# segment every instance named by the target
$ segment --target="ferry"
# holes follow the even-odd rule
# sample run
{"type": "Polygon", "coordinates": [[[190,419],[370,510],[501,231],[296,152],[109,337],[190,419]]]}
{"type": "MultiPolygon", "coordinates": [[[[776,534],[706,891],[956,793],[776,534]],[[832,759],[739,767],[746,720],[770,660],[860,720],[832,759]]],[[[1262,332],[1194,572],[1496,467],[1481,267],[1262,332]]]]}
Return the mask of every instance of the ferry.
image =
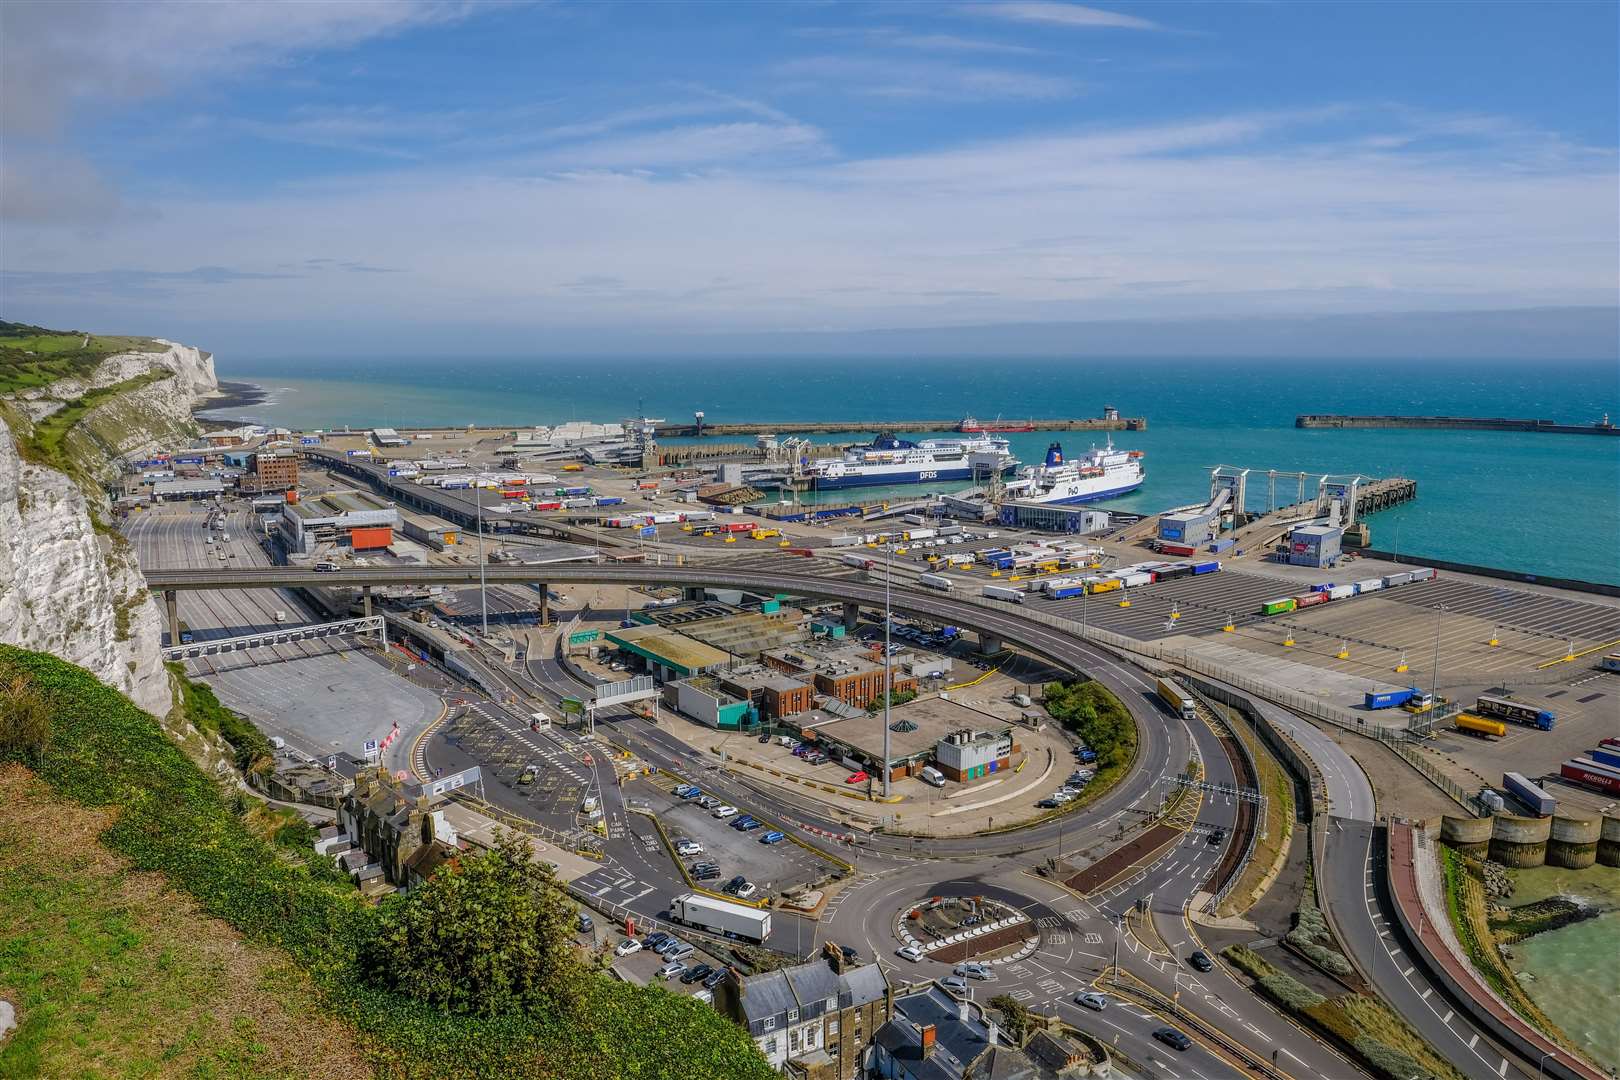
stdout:
{"type": "Polygon", "coordinates": [[[1116,450],[1110,440],[1104,448],[1092,447],[1085,456],[1075,461],[1065,461],[1060,443],[1053,442],[1049,447],[1042,465],[1027,467],[1005,485],[1006,497],[1017,501],[1050,504],[1071,504],[1089,502],[1121,495],[1137,489],[1145,480],[1141,451],[1116,450]]]}
{"type": "Polygon", "coordinates": [[[999,433],[1024,433],[1036,431],[1033,421],[1004,421],[998,416],[996,420],[988,424],[982,423],[969,414],[959,422],[956,429],[959,433],[970,434],[999,433]]]}
{"type": "Polygon", "coordinates": [[[820,491],[855,487],[996,478],[1017,468],[1019,461],[1010,453],[1008,440],[990,437],[946,439],[903,440],[891,434],[881,434],[868,446],[849,447],[839,459],[807,463],[800,475],[820,491]]]}

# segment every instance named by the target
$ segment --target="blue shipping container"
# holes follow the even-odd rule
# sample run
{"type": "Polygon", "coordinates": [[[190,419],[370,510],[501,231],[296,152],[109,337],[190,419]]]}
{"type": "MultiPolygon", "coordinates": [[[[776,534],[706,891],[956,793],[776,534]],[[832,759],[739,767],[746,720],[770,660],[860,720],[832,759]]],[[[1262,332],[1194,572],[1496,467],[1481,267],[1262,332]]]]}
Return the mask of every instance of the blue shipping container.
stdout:
{"type": "Polygon", "coordinates": [[[1364,701],[1366,709],[1382,709],[1395,707],[1404,704],[1414,696],[1415,692],[1411,689],[1381,692],[1366,692],[1364,701]]]}
{"type": "Polygon", "coordinates": [[[1221,563],[1214,561],[1194,564],[1192,568],[1193,574],[1197,575],[1215,572],[1221,569],[1221,563]]]}
{"type": "Polygon", "coordinates": [[[1050,596],[1055,599],[1062,599],[1082,595],[1085,591],[1084,586],[1078,586],[1063,587],[1051,591],[1050,596]]]}
{"type": "Polygon", "coordinates": [[[597,505],[602,506],[618,505],[623,504],[625,500],[621,497],[600,497],[596,499],[597,505]]]}
{"type": "Polygon", "coordinates": [[[573,487],[565,487],[562,494],[573,496],[585,495],[590,493],[591,488],[583,486],[577,486],[573,487]]]}
{"type": "Polygon", "coordinates": [[[1611,750],[1600,747],[1592,750],[1588,755],[1589,759],[1595,762],[1620,769],[1620,751],[1611,750]]]}

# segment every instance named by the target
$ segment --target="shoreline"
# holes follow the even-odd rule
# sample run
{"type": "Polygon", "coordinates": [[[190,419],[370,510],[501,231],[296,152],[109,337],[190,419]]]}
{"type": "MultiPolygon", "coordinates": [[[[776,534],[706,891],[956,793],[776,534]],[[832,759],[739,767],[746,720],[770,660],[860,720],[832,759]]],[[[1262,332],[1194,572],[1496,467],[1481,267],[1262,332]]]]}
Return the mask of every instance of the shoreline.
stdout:
{"type": "Polygon", "coordinates": [[[193,411],[195,415],[200,416],[218,409],[233,409],[256,406],[264,403],[269,400],[269,392],[260,384],[239,381],[219,380],[218,390],[202,401],[193,411]]]}

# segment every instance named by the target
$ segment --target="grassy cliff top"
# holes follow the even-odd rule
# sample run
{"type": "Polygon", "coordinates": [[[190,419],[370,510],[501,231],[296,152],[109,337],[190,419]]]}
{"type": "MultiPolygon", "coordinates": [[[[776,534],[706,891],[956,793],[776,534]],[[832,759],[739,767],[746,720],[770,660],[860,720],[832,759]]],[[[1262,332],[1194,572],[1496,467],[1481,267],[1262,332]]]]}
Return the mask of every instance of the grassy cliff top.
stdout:
{"type": "Polygon", "coordinates": [[[80,331],[57,331],[25,324],[0,321],[0,395],[42,387],[64,377],[88,378],[104,358],[126,352],[161,352],[166,348],[152,339],[142,337],[93,335],[80,331]]]}

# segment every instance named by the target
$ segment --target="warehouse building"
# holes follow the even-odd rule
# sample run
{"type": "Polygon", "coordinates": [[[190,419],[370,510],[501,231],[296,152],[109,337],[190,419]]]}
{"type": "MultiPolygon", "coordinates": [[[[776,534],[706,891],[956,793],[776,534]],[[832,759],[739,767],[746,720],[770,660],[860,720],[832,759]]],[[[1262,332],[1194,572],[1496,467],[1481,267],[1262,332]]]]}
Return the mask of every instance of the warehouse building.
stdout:
{"type": "Polygon", "coordinates": [[[292,553],[313,554],[318,543],[348,544],[358,551],[385,548],[392,542],[392,530],[400,525],[400,513],[393,505],[367,493],[343,491],[303,499],[284,505],[279,530],[283,545],[292,553]]]}
{"type": "Polygon", "coordinates": [[[1184,512],[1161,515],[1158,527],[1158,538],[1163,541],[1193,547],[1198,547],[1206,544],[1213,538],[1215,527],[1215,514],[1203,512],[1184,512]]]}
{"type": "Polygon", "coordinates": [[[408,538],[440,551],[457,543],[459,528],[451,523],[433,515],[408,511],[400,511],[402,532],[408,538]]]}
{"type": "Polygon", "coordinates": [[[1320,568],[1332,567],[1341,556],[1342,530],[1335,526],[1315,524],[1296,527],[1290,532],[1286,547],[1286,561],[1292,565],[1320,568]]]}
{"type": "Polygon", "coordinates": [[[1080,535],[1106,531],[1110,526],[1110,516],[1108,512],[1071,505],[1047,504],[1009,500],[1001,504],[999,518],[1001,524],[1012,527],[1080,535]]]}
{"type": "MultiPolygon", "coordinates": [[[[792,676],[808,676],[819,693],[856,707],[863,707],[874,699],[881,699],[884,683],[884,666],[870,651],[851,644],[820,642],[807,642],[794,647],[767,650],[761,654],[761,660],[768,666],[792,676]]],[[[918,679],[906,672],[899,657],[893,657],[890,664],[892,689],[896,693],[915,692],[918,679]]]]}
{"type": "Polygon", "coordinates": [[[680,712],[711,727],[723,730],[736,730],[750,725],[756,718],[749,699],[736,697],[725,689],[722,681],[711,675],[699,675],[668,685],[666,692],[674,690],[674,705],[680,712]]]}
{"type": "Polygon", "coordinates": [[[370,435],[373,442],[379,447],[400,447],[407,444],[405,439],[399,435],[395,428],[373,428],[370,435]]]}

